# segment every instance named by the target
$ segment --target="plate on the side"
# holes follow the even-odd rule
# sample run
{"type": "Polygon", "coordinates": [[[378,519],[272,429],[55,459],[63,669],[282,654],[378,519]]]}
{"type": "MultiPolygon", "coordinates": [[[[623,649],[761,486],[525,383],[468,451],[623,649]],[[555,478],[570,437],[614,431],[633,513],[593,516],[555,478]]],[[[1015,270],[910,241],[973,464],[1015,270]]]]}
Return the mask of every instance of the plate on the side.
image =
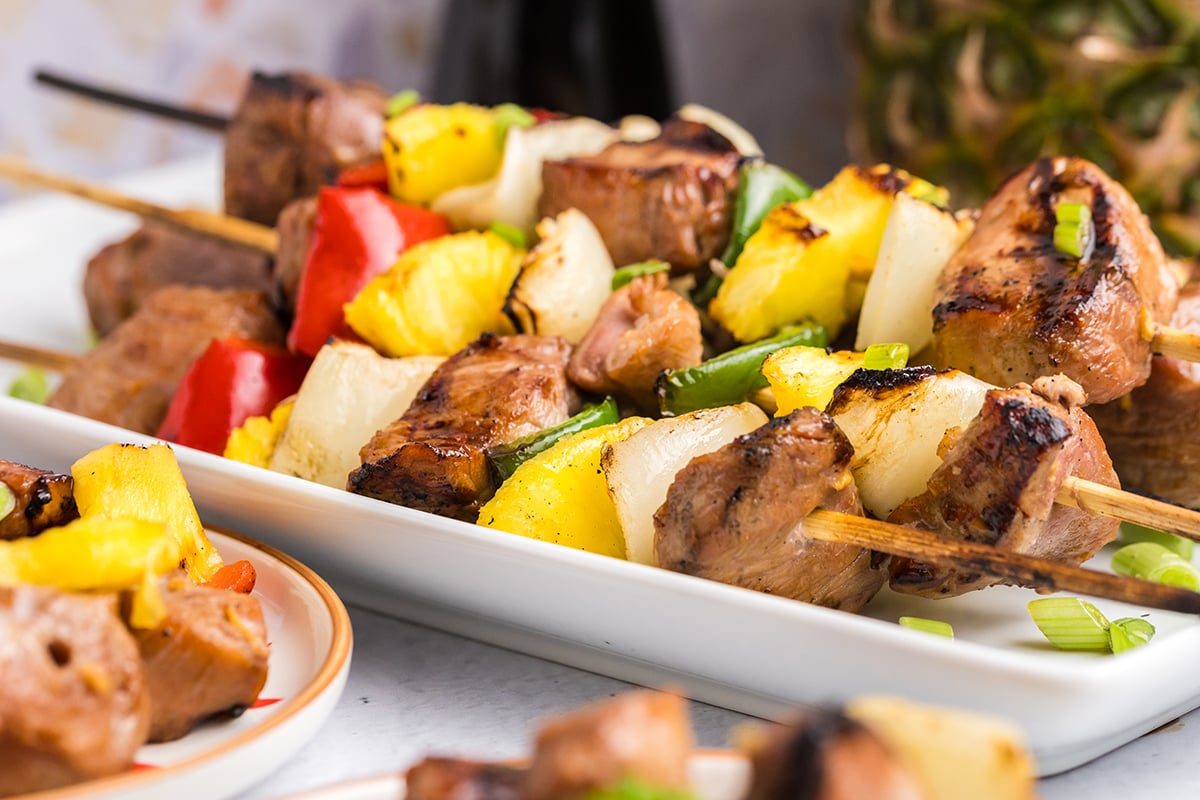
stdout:
{"type": "Polygon", "coordinates": [[[210,530],[210,537],[226,561],[251,560],[258,576],[254,592],[262,604],[270,648],[268,679],[256,703],[237,718],[208,721],[177,741],[142,746],[137,755],[135,768],[126,773],[23,796],[23,800],[153,800],[166,797],[176,800],[213,800],[233,796],[270,774],[311,740],[336,706],[348,676],[352,645],[351,623],[344,605],[328,584],[303,564],[273,548],[231,532],[210,530]]]}
{"type": "MultiPolygon", "coordinates": [[[[1025,731],[1043,774],[1053,774],[1088,761],[1199,706],[1200,622],[1178,614],[1149,612],[1159,634],[1150,645],[1115,657],[1055,652],[1047,646],[1025,611],[1033,592],[999,587],[949,600],[933,601],[882,592],[860,616],[838,612],[503,533],[393,505],[179,447],[175,451],[203,518],[266,540],[314,566],[350,601],[503,646],[648,686],[674,684],[699,700],[761,716],[775,716],[803,702],[840,702],[862,693],[891,694],[1009,717],[1025,731]],[[895,625],[901,614],[946,620],[955,626],[953,642],[895,625]]],[[[82,350],[88,327],[79,288],[84,262],[99,246],[124,234],[136,224],[125,216],[67,199],[48,198],[0,210],[0,270],[13,277],[0,294],[0,338],[62,349],[82,350]]],[[[0,456],[63,470],[84,451],[116,441],[150,441],[125,430],[0,396],[0,456]]],[[[162,202],[199,204],[216,201],[221,183],[218,154],[122,182],[122,188],[162,202]]],[[[1145,614],[1145,609],[1101,602],[1108,618],[1145,614]]],[[[0,381],[16,371],[0,367],[0,381]]]]}

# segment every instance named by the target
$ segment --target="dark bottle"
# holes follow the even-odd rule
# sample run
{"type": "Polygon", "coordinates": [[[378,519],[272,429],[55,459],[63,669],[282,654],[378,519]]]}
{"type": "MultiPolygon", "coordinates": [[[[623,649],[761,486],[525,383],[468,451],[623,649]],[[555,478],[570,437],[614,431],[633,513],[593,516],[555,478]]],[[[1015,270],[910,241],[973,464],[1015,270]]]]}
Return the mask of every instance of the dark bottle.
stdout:
{"type": "Polygon", "coordinates": [[[434,78],[433,99],[439,102],[465,101],[488,105],[508,102],[613,121],[626,114],[638,113],[661,119],[675,110],[657,6],[652,0],[449,0],[445,13],[434,78]]]}

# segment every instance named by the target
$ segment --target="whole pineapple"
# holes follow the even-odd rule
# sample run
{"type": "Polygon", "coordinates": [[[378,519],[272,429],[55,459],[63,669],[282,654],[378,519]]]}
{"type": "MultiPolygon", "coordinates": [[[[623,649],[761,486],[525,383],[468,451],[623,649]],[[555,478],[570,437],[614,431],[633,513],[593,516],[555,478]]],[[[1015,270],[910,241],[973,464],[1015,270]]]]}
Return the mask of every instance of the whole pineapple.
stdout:
{"type": "Polygon", "coordinates": [[[1168,248],[1191,256],[1200,251],[1200,0],[856,0],[855,33],[860,62],[859,107],[850,143],[856,158],[886,161],[950,188],[955,206],[977,205],[1009,175],[1041,155],[1060,154],[1087,157],[1126,184],[1150,216],[1168,248]]]}

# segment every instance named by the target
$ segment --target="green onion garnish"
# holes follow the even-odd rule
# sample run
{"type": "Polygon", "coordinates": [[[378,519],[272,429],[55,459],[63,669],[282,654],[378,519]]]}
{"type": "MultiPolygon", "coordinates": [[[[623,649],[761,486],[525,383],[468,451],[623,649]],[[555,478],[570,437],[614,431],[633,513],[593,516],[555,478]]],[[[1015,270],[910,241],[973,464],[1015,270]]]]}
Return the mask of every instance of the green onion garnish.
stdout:
{"type": "Polygon", "coordinates": [[[515,247],[523,249],[527,249],[527,238],[525,232],[515,226],[500,222],[493,222],[488,230],[504,239],[515,247]]]}
{"type": "Polygon", "coordinates": [[[1056,224],[1053,235],[1055,249],[1082,261],[1090,255],[1094,242],[1095,235],[1090,206],[1078,203],[1060,203],[1056,209],[1056,224]]]}
{"type": "Polygon", "coordinates": [[[779,205],[809,197],[812,193],[811,187],[793,173],[775,165],[763,163],[751,163],[740,169],[730,241],[721,259],[728,267],[734,265],[746,242],[761,226],[767,214],[779,205]]]}
{"type": "Polygon", "coordinates": [[[630,283],[634,278],[661,272],[669,271],[671,265],[664,261],[653,259],[623,266],[615,271],[612,278],[611,287],[614,291],[630,283]]]}
{"type": "Polygon", "coordinates": [[[1123,547],[1112,555],[1111,565],[1113,572],[1195,591],[1200,591],[1200,574],[1192,564],[1184,560],[1176,553],[1160,545],[1150,542],[1140,542],[1123,547]]]}
{"type": "Polygon", "coordinates": [[[535,118],[527,109],[512,103],[506,103],[496,106],[493,110],[493,126],[499,145],[503,147],[509,129],[513,127],[527,128],[533,126],[536,122],[535,118]]]}
{"type": "Polygon", "coordinates": [[[953,630],[951,625],[943,621],[907,616],[901,616],[898,620],[898,624],[903,627],[953,639],[954,635],[953,630]]]}
{"type": "Polygon", "coordinates": [[[1156,631],[1154,626],[1143,618],[1121,618],[1111,622],[1109,627],[1110,645],[1113,653],[1120,653],[1148,643],[1156,631]]]}
{"type": "Polygon", "coordinates": [[[414,89],[406,89],[391,96],[385,104],[385,117],[389,119],[399,116],[413,106],[419,103],[421,99],[420,93],[414,89]]]}
{"type": "Polygon", "coordinates": [[[9,396],[34,403],[44,404],[50,393],[49,381],[45,372],[35,367],[26,367],[11,384],[8,391],[9,396]]]}
{"type": "Polygon", "coordinates": [[[1140,542],[1151,542],[1163,546],[1179,555],[1184,561],[1192,562],[1194,550],[1194,542],[1181,536],[1164,532],[1123,520],[1119,529],[1118,541],[1123,544],[1132,544],[1140,542]]]}
{"type": "Polygon", "coordinates": [[[16,498],[10,487],[3,483],[0,483],[0,521],[5,518],[15,509],[16,503],[16,498]]]}
{"type": "Polygon", "coordinates": [[[909,346],[904,343],[889,343],[885,344],[872,344],[865,350],[863,368],[870,370],[901,369],[906,366],[909,355],[909,346]]]}
{"type": "Polygon", "coordinates": [[[1046,638],[1056,647],[1062,650],[1081,651],[1110,651],[1110,645],[1107,620],[1094,605],[1078,598],[1068,597],[1054,597],[1031,601],[1028,605],[1030,616],[1046,638]]]}
{"type": "Polygon", "coordinates": [[[549,448],[562,438],[581,431],[608,424],[613,424],[621,420],[616,400],[609,396],[603,402],[586,406],[574,416],[559,424],[513,441],[490,449],[487,454],[489,459],[503,480],[511,476],[522,463],[549,448]]]}
{"type": "Polygon", "coordinates": [[[583,796],[583,800],[693,800],[697,796],[689,792],[663,788],[649,783],[643,778],[628,776],[615,785],[606,788],[590,790],[583,796]]]}
{"type": "Polygon", "coordinates": [[[754,392],[769,384],[761,372],[762,365],[767,356],[782,348],[802,345],[824,347],[828,341],[828,332],[822,325],[810,323],[805,325],[787,327],[772,337],[731,350],[693,367],[665,371],[658,376],[655,387],[661,413],[665,415],[679,415],[703,408],[718,407],[741,402],[754,392]]]}

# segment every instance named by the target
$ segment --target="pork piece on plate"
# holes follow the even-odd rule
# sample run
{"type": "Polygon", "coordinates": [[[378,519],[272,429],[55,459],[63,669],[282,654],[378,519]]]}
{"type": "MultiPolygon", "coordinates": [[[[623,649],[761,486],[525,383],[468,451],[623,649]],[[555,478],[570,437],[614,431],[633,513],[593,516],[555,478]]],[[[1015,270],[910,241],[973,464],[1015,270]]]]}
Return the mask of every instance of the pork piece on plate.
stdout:
{"type": "Polygon", "coordinates": [[[1167,321],[1176,306],[1177,284],[1159,242],[1129,193],[1094,165],[1080,158],[1043,158],[1010,178],[982,208],[973,233],[950,261],[938,280],[933,317],[934,359],[939,367],[955,367],[1001,387],[1061,372],[1080,383],[1092,403],[1108,402],[1145,382],[1150,372],[1152,324],[1167,321]],[[1090,206],[1095,228],[1095,243],[1090,256],[1081,260],[1057,251],[1054,242],[1057,208],[1066,202],[1090,206]]]}
{"type": "Polygon", "coordinates": [[[667,286],[666,275],[660,273],[637,278],[611,294],[601,308],[596,320],[572,355],[568,367],[568,375],[577,386],[598,394],[612,394],[631,401],[643,411],[657,411],[655,381],[661,371],[697,365],[702,361],[703,347],[700,318],[695,306],[667,286]]]}
{"type": "Polygon", "coordinates": [[[539,730],[524,792],[525,800],[568,800],[585,797],[590,793],[613,788],[627,781],[669,792],[688,792],[687,761],[694,743],[685,699],[672,694],[650,691],[630,691],[612,699],[561,716],[547,723],[539,730]]]}
{"type": "Polygon", "coordinates": [[[90,320],[97,334],[105,336],[137,310],[150,294],[167,285],[179,284],[224,289],[243,289],[270,291],[273,287],[269,257],[247,248],[159,224],[147,223],[125,239],[104,247],[88,262],[83,283],[83,290],[90,320]]]}
{"type": "Polygon", "coordinates": [[[453,758],[429,757],[409,768],[405,776],[405,800],[522,800],[526,770],[511,766],[453,758]]]}
{"type": "Polygon", "coordinates": [[[544,161],[542,170],[543,190],[538,209],[540,218],[552,217],[572,207],[582,211],[595,225],[617,266],[655,258],[670,262],[676,272],[690,272],[707,266],[711,259],[719,256],[728,243],[741,156],[730,142],[705,124],[674,118],[665,122],[658,138],[642,142],[616,142],[595,155],[544,161]]]}
{"type": "Polygon", "coordinates": [[[571,346],[559,337],[519,336],[500,337],[488,333],[445,361],[424,385],[406,412],[395,422],[381,430],[359,452],[363,464],[349,475],[348,487],[352,492],[474,523],[480,506],[494,494],[496,482],[485,453],[489,447],[506,443],[566,420],[579,403],[565,376],[571,346]]]}
{"type": "MultiPolygon", "coordinates": [[[[1070,475],[1117,488],[1119,481],[1094,423],[1077,405],[1084,399],[1076,384],[1060,376],[1040,379],[1033,384],[988,391],[980,414],[958,435],[929,481],[927,491],[902,503],[889,517],[890,522],[940,533],[946,536],[1071,564],[1082,563],[1115,538],[1120,522],[1054,502],[1059,490],[1070,475]]],[[[891,585],[895,591],[931,597],[953,596],[998,583],[998,578],[971,571],[937,567],[908,559],[893,559],[891,585]]]]}
{"type": "Polygon", "coordinates": [[[879,800],[924,800],[928,796],[902,757],[868,727],[834,710],[811,708],[802,711],[784,724],[758,729],[748,747],[752,765],[752,780],[744,800],[793,800],[798,797],[819,800],[853,800],[858,797],[879,800]]]}
{"type": "Polygon", "coordinates": [[[139,310],[66,371],[62,382],[47,401],[49,406],[146,434],[154,434],[161,424],[175,392],[192,362],[216,339],[240,337],[282,346],[284,332],[264,293],[246,290],[217,290],[201,287],[169,286],[152,294],[139,310]]]}
{"type": "Polygon", "coordinates": [[[317,198],[313,196],[290,201],[280,213],[276,225],[279,241],[274,263],[273,273],[274,283],[284,308],[294,309],[299,287],[307,260],[317,214],[317,198]]]}
{"type": "Polygon", "coordinates": [[[167,617],[154,629],[132,629],[143,662],[150,700],[149,741],[158,742],[176,740],[206,718],[223,713],[239,714],[256,700],[267,678],[269,650],[261,605],[255,596],[195,584],[182,574],[164,579],[163,594],[167,617]]]}
{"type": "MultiPolygon", "coordinates": [[[[12,508],[0,518],[0,540],[10,540],[34,535],[49,527],[66,524],[79,516],[73,493],[74,484],[71,475],[29,467],[14,462],[0,460],[0,482],[11,492],[12,508]]],[[[0,491],[0,515],[7,502],[0,491]]]]}
{"type": "Polygon", "coordinates": [[[886,558],[856,546],[807,539],[803,520],[816,508],[861,515],[862,511],[850,469],[853,447],[829,416],[807,406],[770,422],[712,453],[693,459],[676,477],[663,504],[654,515],[655,543],[659,566],[742,587],[835,608],[856,612],[874,596],[886,579],[886,558]]]}
{"type": "Polygon", "coordinates": [[[116,598],[112,595],[68,594],[52,588],[32,586],[0,589],[0,797],[43,790],[122,772],[131,766],[135,752],[144,743],[148,728],[150,704],[137,647],[118,616],[116,598]]]}
{"type": "Polygon", "coordinates": [[[291,200],[315,193],[321,185],[332,183],[344,168],[380,158],[387,95],[376,85],[366,82],[344,82],[305,72],[288,72],[271,75],[255,72],[227,128],[225,144],[225,212],[262,224],[274,225],[281,209],[291,200]]]}
{"type": "MultiPolygon", "coordinates": [[[[1125,397],[1088,409],[1101,433],[1123,485],[1191,507],[1200,507],[1200,407],[1200,364],[1160,356],[1153,358],[1150,380],[1125,397]]],[[[1184,285],[1180,293],[1178,306],[1170,325],[1200,334],[1200,281],[1184,285]]]]}

